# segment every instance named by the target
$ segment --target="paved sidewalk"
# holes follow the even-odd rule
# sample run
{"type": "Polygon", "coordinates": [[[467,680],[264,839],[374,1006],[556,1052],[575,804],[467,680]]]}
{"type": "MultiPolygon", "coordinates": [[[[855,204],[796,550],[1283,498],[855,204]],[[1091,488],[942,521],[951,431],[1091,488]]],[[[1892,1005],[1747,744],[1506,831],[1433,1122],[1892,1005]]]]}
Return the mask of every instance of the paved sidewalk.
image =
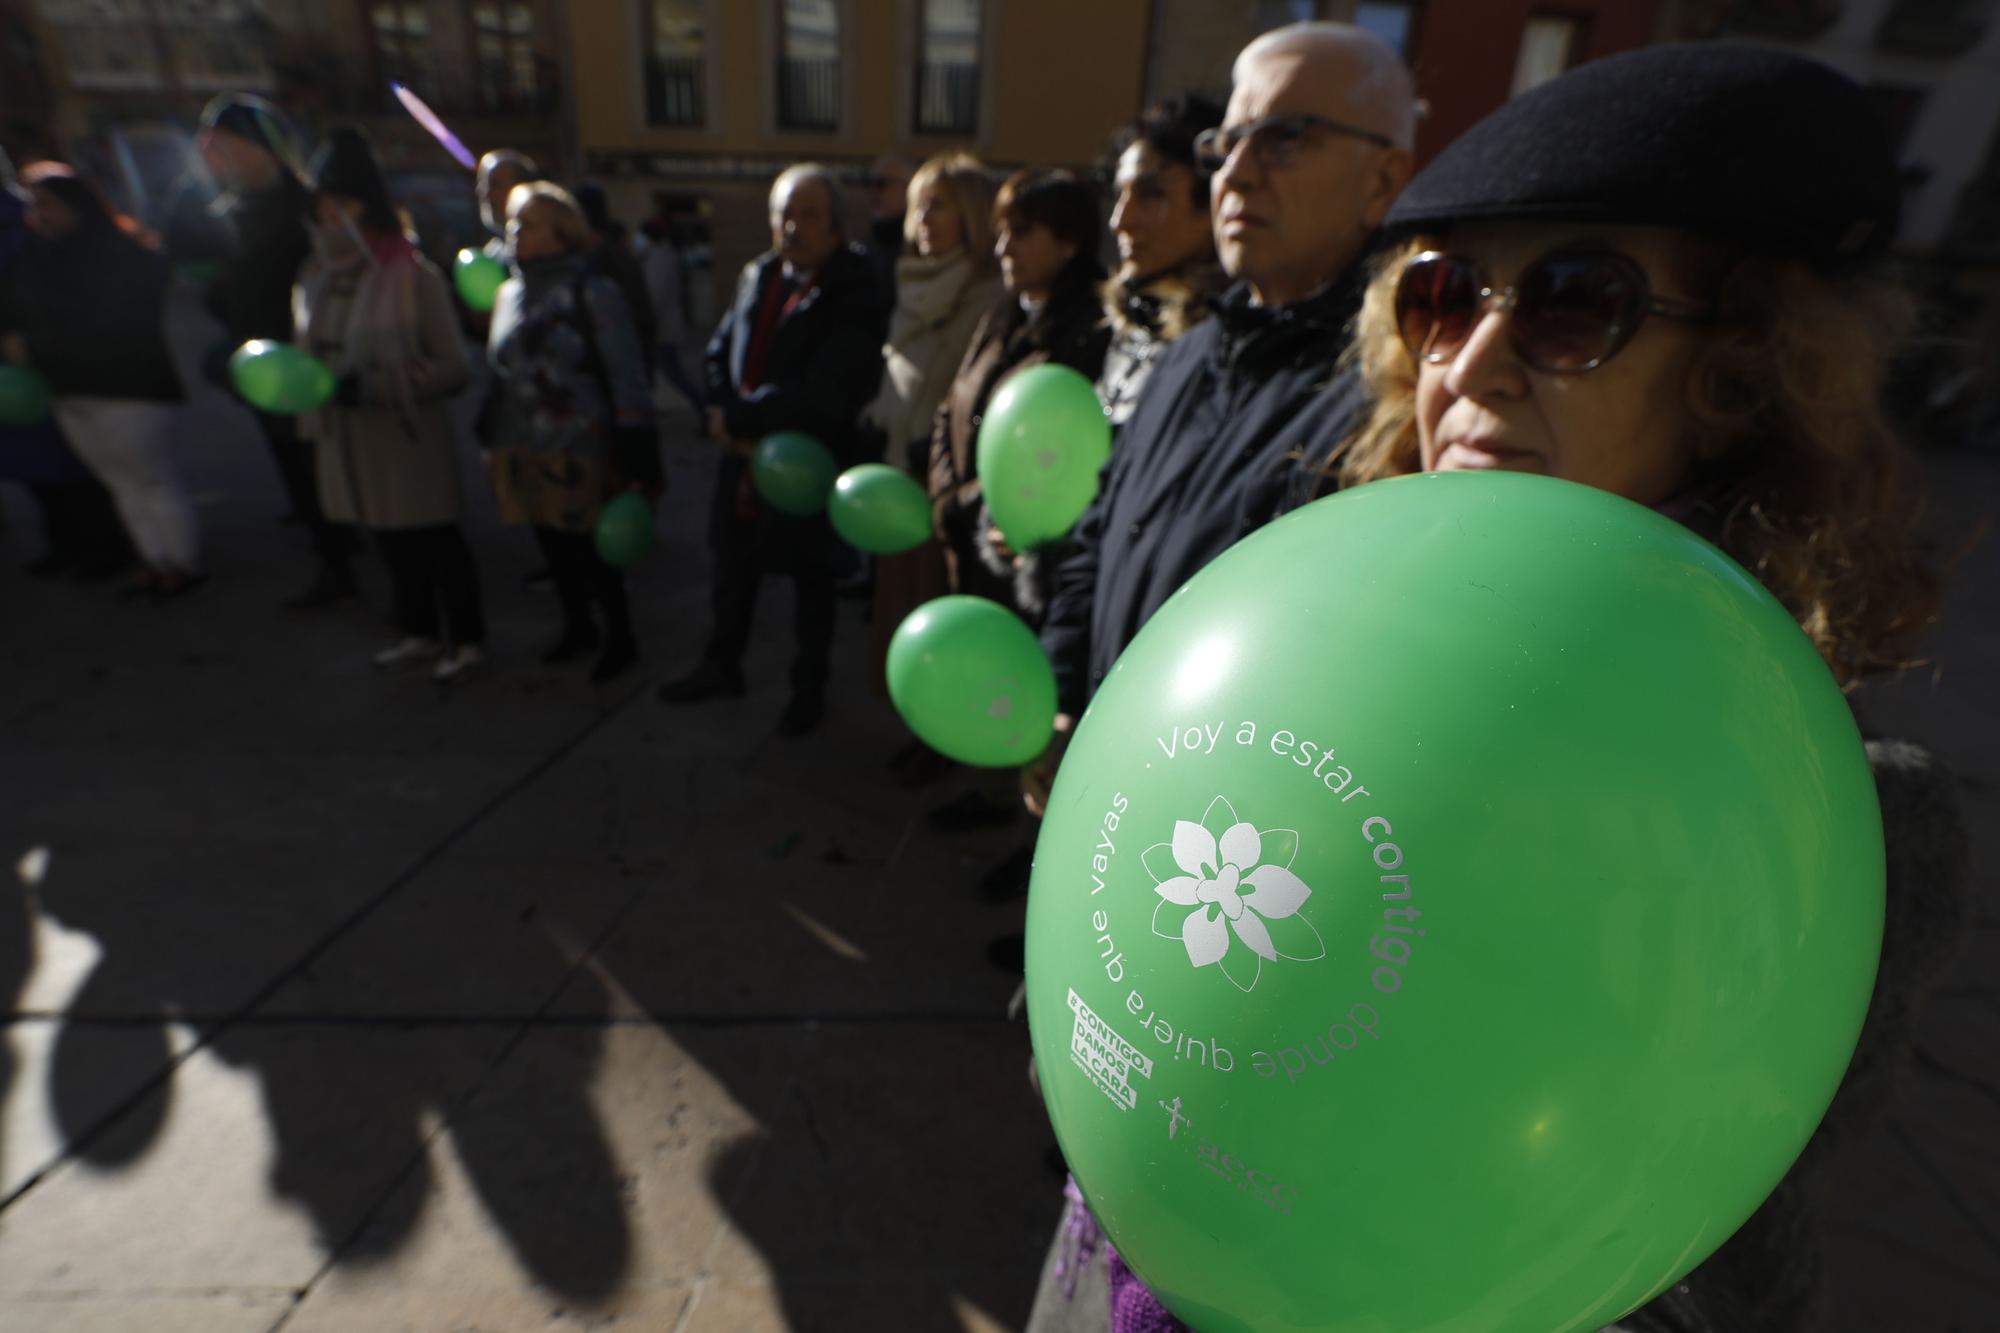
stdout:
{"type": "MultiPolygon", "coordinates": [[[[0,1329],[166,1333],[500,1330],[1017,1329],[1060,1203],[1023,1028],[1002,1014],[1013,983],[983,960],[984,941],[1018,926],[1021,906],[980,904],[969,883],[1021,830],[943,840],[920,817],[964,781],[906,793],[883,767],[905,733],[862,680],[864,629],[843,603],[833,713],[808,741],[775,740],[789,647],[789,588],[768,584],[747,699],[685,710],[659,706],[648,687],[691,662],[704,623],[706,448],[681,433],[661,546],[634,578],[644,669],[606,689],[535,660],[557,625],[552,595],[525,587],[531,543],[497,528],[472,470],[474,535],[492,622],[493,669],[451,692],[367,665],[390,636],[380,565],[364,565],[365,602],[316,617],[276,609],[310,570],[298,530],[279,527],[276,480],[248,423],[204,388],[180,435],[207,526],[214,582],[169,607],[121,603],[109,590],[23,579],[18,528],[0,543],[0,863],[46,847],[46,874],[0,879],[0,996],[13,997],[0,1066],[0,1329]]],[[[2000,1319],[2000,918],[1993,867],[2000,861],[2000,559],[1988,540],[1961,570],[1937,679],[1908,680],[1866,703],[1880,728],[1932,743],[1962,774],[1974,833],[1979,917],[1954,980],[1931,1011],[1911,1094],[1889,1127],[1854,1155],[1837,1202],[1841,1330],[1978,1330],[2000,1319]]],[[[2000,455],[1933,459],[1946,517],[1958,524],[1995,504],[2000,455]]]]}

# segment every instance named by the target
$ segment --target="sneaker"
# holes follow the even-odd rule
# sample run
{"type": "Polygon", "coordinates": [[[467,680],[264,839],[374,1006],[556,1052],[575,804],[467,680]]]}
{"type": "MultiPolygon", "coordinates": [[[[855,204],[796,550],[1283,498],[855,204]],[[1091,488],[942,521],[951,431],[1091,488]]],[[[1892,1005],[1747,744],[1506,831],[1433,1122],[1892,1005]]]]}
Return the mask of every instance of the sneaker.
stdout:
{"type": "Polygon", "coordinates": [[[805,735],[817,727],[824,714],[824,696],[820,691],[795,691],[780,716],[777,726],[777,734],[788,739],[805,735]]]}
{"type": "Polygon", "coordinates": [[[438,656],[442,647],[436,640],[414,636],[405,638],[398,643],[375,654],[372,661],[376,669],[391,670],[426,661],[438,656]]]}
{"type": "Polygon", "coordinates": [[[482,649],[476,644],[465,644],[458,647],[456,651],[441,658],[434,668],[432,674],[434,681],[440,684],[450,684],[462,678],[480,666],[485,660],[482,649]]]}
{"type": "Polygon", "coordinates": [[[664,684],[657,692],[657,697],[663,702],[672,704],[691,703],[713,698],[740,698],[745,692],[745,684],[739,668],[705,661],[690,674],[664,684]]]}

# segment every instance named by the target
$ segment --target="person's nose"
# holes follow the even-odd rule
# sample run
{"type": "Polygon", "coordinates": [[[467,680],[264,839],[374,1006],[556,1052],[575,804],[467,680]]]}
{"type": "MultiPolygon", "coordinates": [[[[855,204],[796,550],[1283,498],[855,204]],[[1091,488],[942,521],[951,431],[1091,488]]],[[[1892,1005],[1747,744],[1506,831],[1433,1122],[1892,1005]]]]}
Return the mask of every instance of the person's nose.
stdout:
{"type": "Polygon", "coordinates": [[[1512,315],[1501,309],[1490,309],[1483,312],[1468,338],[1449,363],[1444,384],[1454,396],[1475,398],[1521,398],[1527,391],[1526,369],[1513,349],[1508,322],[1512,315]]]}

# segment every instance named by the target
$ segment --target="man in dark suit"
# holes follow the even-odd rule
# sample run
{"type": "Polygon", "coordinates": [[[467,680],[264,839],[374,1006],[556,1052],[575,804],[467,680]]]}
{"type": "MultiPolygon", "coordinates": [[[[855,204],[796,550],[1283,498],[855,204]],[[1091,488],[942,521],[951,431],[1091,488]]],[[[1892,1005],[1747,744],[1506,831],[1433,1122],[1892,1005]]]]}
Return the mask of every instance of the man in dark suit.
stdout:
{"type": "Polygon", "coordinates": [[[748,462],[756,441],[777,431],[800,431],[824,443],[843,468],[865,460],[855,419],[875,394],[881,372],[882,302],[866,253],[846,239],[842,191],[826,169],[803,163],[781,173],[768,196],[773,248],[744,267],[733,302],[707,348],[707,433],[726,448],[714,491],[711,534],[715,555],[711,636],[697,669],[660,689],[663,702],[686,703],[744,693],[741,659],[748,642],[758,588],[765,573],[785,573],[794,581],[797,649],[791,675],[792,695],[778,722],[780,735],[799,736],[817,726],[822,713],[835,611],[834,580],[849,560],[823,513],[800,519],[776,512],[762,501],[751,484],[748,462]]]}

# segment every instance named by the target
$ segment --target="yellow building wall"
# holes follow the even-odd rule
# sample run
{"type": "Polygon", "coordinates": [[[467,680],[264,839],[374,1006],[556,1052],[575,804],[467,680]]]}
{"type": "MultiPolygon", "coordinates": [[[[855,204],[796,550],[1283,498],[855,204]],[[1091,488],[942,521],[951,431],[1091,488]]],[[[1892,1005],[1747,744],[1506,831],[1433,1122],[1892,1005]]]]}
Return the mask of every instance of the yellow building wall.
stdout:
{"type": "MultiPolygon", "coordinates": [[[[718,123],[697,130],[647,126],[643,113],[640,0],[576,0],[570,11],[572,66],[580,146],[585,151],[864,159],[894,148],[917,156],[956,143],[907,133],[915,0],[851,0],[845,9],[849,123],[838,133],[782,133],[766,130],[777,0],[714,0],[710,8],[714,87],[708,104],[718,123]]],[[[993,12],[981,75],[992,86],[989,117],[972,149],[996,163],[1081,164],[1095,161],[1113,131],[1137,113],[1143,92],[1151,0],[986,0],[993,12]]]]}

